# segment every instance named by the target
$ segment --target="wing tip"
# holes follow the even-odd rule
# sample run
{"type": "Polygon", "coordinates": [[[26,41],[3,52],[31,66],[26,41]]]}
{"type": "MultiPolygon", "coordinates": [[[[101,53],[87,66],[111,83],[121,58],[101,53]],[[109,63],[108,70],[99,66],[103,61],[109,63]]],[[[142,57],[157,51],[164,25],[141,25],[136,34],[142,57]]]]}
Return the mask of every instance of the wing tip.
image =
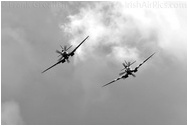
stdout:
{"type": "Polygon", "coordinates": [[[153,56],[156,52],[155,52],[151,55],[153,56]]]}
{"type": "Polygon", "coordinates": [[[40,73],[42,74],[46,72],[47,71],[45,70],[40,73]]]}
{"type": "Polygon", "coordinates": [[[108,85],[109,84],[106,84],[102,86],[102,88],[108,85]]]}

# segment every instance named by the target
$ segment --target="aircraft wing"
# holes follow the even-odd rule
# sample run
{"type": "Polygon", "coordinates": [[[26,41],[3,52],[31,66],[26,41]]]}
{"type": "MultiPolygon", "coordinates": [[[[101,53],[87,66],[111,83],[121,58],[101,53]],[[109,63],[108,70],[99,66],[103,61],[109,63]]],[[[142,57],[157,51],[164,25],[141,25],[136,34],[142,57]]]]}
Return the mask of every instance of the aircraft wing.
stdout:
{"type": "Polygon", "coordinates": [[[87,36],[75,49],[70,53],[68,54],[72,56],[73,56],[75,51],[76,51],[79,46],[90,36],[87,36]]]}
{"type": "Polygon", "coordinates": [[[64,63],[66,61],[63,59],[59,61],[45,70],[41,73],[43,73],[55,66],[59,64],[60,63],[64,63]]]}
{"type": "Polygon", "coordinates": [[[110,84],[119,80],[120,79],[122,79],[122,75],[121,77],[119,77],[106,84],[101,87],[104,87],[110,84]]]}
{"type": "Polygon", "coordinates": [[[144,64],[148,59],[152,57],[155,53],[154,53],[151,55],[140,64],[133,70],[133,72],[137,72],[138,68],[144,64]]]}

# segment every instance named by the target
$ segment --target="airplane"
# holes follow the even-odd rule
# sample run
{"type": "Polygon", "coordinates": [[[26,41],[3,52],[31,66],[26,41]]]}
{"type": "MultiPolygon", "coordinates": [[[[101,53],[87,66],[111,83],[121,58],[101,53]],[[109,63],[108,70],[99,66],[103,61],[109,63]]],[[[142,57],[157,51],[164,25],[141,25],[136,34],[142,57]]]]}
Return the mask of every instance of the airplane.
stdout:
{"type": "Polygon", "coordinates": [[[121,79],[125,79],[129,77],[129,75],[133,75],[131,76],[136,77],[136,76],[137,75],[133,74],[137,72],[139,67],[143,65],[148,59],[152,57],[155,53],[154,53],[151,55],[136,67],[134,68],[136,69],[132,69],[129,67],[137,61],[131,62],[133,63],[129,62],[127,63],[125,59],[125,63],[122,63],[124,67],[121,71],[125,69],[125,71],[120,73],[119,72],[119,77],[104,85],[101,87],[104,87],[108,85],[121,79]]]}
{"type": "Polygon", "coordinates": [[[70,60],[69,62],[69,57],[74,55],[76,50],[78,49],[78,47],[90,36],[87,36],[74,50],[69,53],[66,51],[72,47],[72,44],[68,49],[65,45],[64,48],[61,46],[60,46],[62,49],[62,51],[56,50],[56,54],[57,53],[61,54],[57,57],[61,56],[62,57],[58,59],[58,60],[59,61],[45,70],[41,72],[43,73],[55,66],[61,63],[63,63],[67,61],[69,64],[70,60]]]}

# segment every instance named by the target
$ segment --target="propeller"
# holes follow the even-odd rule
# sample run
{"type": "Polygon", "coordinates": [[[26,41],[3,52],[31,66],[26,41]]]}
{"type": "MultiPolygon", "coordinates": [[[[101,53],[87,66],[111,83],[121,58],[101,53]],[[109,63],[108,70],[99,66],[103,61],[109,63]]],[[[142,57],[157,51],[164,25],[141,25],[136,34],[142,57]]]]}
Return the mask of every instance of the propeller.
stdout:
{"type": "Polygon", "coordinates": [[[124,60],[127,66],[128,62],[127,64],[126,60],[124,60]]]}
{"type": "Polygon", "coordinates": [[[67,46],[65,45],[62,51],[67,51],[67,46]]]}
{"type": "Polygon", "coordinates": [[[126,67],[128,66],[124,64],[126,63],[122,63],[123,66],[126,67]]]}
{"type": "MultiPolygon", "coordinates": [[[[63,58],[63,52],[66,51],[72,47],[72,45],[67,48],[66,44],[63,48],[60,44],[60,46],[62,50],[62,52],[58,50],[56,50],[56,53],[61,54],[57,56],[60,57],[58,56],[62,56],[60,59],[57,60],[59,61],[63,58]]],[[[71,61],[67,60],[68,63],[71,61]]]]}
{"type": "Polygon", "coordinates": [[[60,44],[60,46],[62,50],[63,51],[61,52],[66,51],[72,47],[72,45],[67,48],[66,44],[63,48],[60,44]]]}
{"type": "Polygon", "coordinates": [[[63,51],[63,48],[60,44],[60,46],[63,51]]]}
{"type": "Polygon", "coordinates": [[[136,62],[135,60],[134,62],[130,63],[130,66],[136,62]]]}
{"type": "Polygon", "coordinates": [[[67,50],[71,48],[72,46],[71,44],[68,49],[67,47],[67,50]]]}
{"type": "Polygon", "coordinates": [[[72,47],[72,44],[68,49],[66,45],[63,47],[60,45],[61,49],[62,49],[62,52],[60,51],[58,50],[56,50],[56,53],[59,53],[61,55],[58,55],[58,57],[62,55],[62,53],[63,52],[66,51],[72,47]]]}
{"type": "Polygon", "coordinates": [[[125,71],[118,74],[120,75],[120,76],[124,74],[125,73],[127,72],[125,71]]]}
{"type": "Polygon", "coordinates": [[[130,62],[127,63],[126,60],[124,60],[126,62],[121,64],[123,64],[124,68],[121,71],[127,68],[127,67],[130,67],[131,65],[134,64],[136,61],[132,62],[131,64],[130,62]],[[126,64],[125,63],[126,63],[126,64]]]}
{"type": "Polygon", "coordinates": [[[62,60],[63,57],[61,57],[57,60],[59,61],[62,60]]]}
{"type": "Polygon", "coordinates": [[[67,48],[66,44],[63,49],[65,51],[66,51],[72,47],[72,45],[67,48]]]}
{"type": "Polygon", "coordinates": [[[62,54],[63,53],[58,50],[56,50],[56,53],[59,53],[61,56],[62,54]]]}
{"type": "MultiPolygon", "coordinates": [[[[62,50],[62,52],[68,50],[65,48],[67,48],[66,44],[63,48],[60,44],[60,46],[62,50]]],[[[56,50],[56,52],[57,52],[57,51],[56,50]]],[[[60,51],[59,50],[59,52],[60,52],[60,51]]]]}

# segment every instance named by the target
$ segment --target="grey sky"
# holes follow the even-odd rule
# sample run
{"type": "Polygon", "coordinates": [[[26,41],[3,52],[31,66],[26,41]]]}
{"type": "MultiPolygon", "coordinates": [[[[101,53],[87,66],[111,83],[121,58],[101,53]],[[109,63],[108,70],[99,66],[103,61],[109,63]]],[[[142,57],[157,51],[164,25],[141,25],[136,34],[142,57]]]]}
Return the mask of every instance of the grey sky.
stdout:
{"type": "Polygon", "coordinates": [[[2,77],[1,94],[1,106],[2,124],[41,124],[45,125],[54,124],[112,124],[116,125],[121,124],[178,124],[186,124],[187,106],[187,72],[187,35],[187,8],[126,8],[129,4],[121,2],[1,2],[1,38],[2,77]],[[129,77],[128,79],[118,81],[102,89],[101,86],[116,78],[123,67],[121,63],[126,59],[131,61],[138,60],[132,67],[134,67],[155,51],[157,51],[156,55],[140,68],[136,74],[137,78],[129,77]],[[60,49],[59,45],[71,45],[75,46],[83,40],[88,34],[90,37],[78,50],[74,57],[70,59],[71,63],[60,64],[43,74],[40,73],[48,67],[56,62],[58,54],[54,53],[56,49],[60,49]]]}

